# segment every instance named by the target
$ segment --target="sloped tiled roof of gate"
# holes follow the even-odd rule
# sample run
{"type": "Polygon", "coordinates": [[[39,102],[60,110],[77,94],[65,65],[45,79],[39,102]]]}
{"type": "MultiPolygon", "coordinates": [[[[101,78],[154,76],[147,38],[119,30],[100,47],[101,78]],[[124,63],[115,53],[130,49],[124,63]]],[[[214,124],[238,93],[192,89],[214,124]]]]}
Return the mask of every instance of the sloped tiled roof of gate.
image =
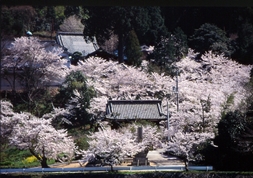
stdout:
{"type": "Polygon", "coordinates": [[[128,120],[134,119],[157,120],[163,120],[167,119],[167,117],[162,111],[161,105],[161,101],[159,100],[109,100],[107,104],[106,111],[106,119],[128,120]]]}
{"type": "Polygon", "coordinates": [[[67,52],[72,54],[77,51],[82,53],[83,56],[86,56],[91,53],[97,50],[97,45],[96,43],[88,42],[88,43],[86,42],[82,33],[66,32],[58,32],[56,36],[57,43],[64,48],[67,52]]]}

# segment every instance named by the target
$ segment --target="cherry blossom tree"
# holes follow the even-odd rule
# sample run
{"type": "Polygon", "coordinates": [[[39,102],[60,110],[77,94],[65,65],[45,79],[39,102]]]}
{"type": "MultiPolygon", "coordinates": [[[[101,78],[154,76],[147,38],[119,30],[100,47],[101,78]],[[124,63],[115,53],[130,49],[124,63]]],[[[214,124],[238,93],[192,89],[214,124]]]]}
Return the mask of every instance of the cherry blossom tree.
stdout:
{"type": "MultiPolygon", "coordinates": [[[[177,155],[185,155],[186,161],[192,161],[191,157],[186,155],[192,155],[192,151],[196,150],[195,144],[201,143],[205,140],[211,140],[216,132],[216,126],[221,117],[223,106],[227,101],[227,97],[233,94],[233,103],[231,103],[229,109],[234,110],[240,107],[241,102],[248,96],[244,86],[250,79],[250,71],[253,67],[239,64],[234,61],[227,58],[222,55],[218,55],[208,52],[201,56],[201,60],[195,60],[196,54],[190,49],[187,56],[174,64],[178,69],[179,73],[178,80],[179,91],[178,95],[179,107],[179,111],[177,111],[177,101],[176,96],[172,89],[175,84],[176,78],[156,73],[147,73],[144,65],[139,68],[111,61],[107,61],[97,57],[93,57],[89,58],[84,61],[79,61],[77,66],[71,66],[70,70],[83,72],[87,78],[87,85],[94,88],[97,95],[91,99],[90,107],[87,111],[94,115],[104,113],[104,109],[108,99],[126,99],[130,100],[139,99],[145,100],[152,99],[159,99],[163,100],[163,108],[167,107],[166,101],[168,101],[170,114],[169,122],[170,130],[166,134],[171,138],[168,144],[168,151],[173,152],[177,155]],[[194,144],[185,144],[186,140],[194,144]]],[[[98,150],[91,146],[89,153],[99,152],[98,150]]],[[[99,138],[93,139],[94,143],[90,142],[90,145],[94,145],[99,138]]],[[[148,139],[155,140],[154,138],[161,138],[157,135],[148,139]]],[[[121,151],[117,152],[113,152],[113,156],[125,151],[121,151]]],[[[75,93],[77,98],[71,98],[74,100],[78,98],[79,94],[75,93]]],[[[148,143],[146,145],[153,146],[156,144],[148,143]]],[[[118,161],[111,161],[111,165],[118,161]]],[[[110,143],[108,150],[112,149],[110,143]]],[[[107,160],[115,160],[114,157],[107,160]]],[[[128,138],[125,134],[122,137],[128,138]]],[[[119,150],[122,148],[116,148],[119,150]]]]}
{"type": "Polygon", "coordinates": [[[50,119],[53,121],[51,122],[54,128],[58,128],[63,124],[73,125],[70,118],[72,116],[69,110],[66,108],[54,107],[53,105],[53,110],[49,113],[44,114],[42,117],[44,119],[50,119]]]}
{"type": "MultiPolygon", "coordinates": [[[[179,97],[180,107],[182,112],[189,111],[194,115],[194,113],[200,113],[201,107],[200,100],[206,100],[210,94],[211,107],[212,106],[210,113],[215,113],[215,119],[220,113],[220,105],[224,102],[227,95],[235,92],[235,101],[234,106],[238,105],[245,96],[243,85],[245,83],[249,80],[249,72],[252,66],[247,66],[241,65],[220,55],[215,55],[210,52],[205,54],[201,63],[191,58],[197,55],[190,51],[187,57],[176,63],[176,65],[180,71],[179,82],[179,89],[180,87],[179,97]],[[235,72],[238,75],[234,75],[235,72]]],[[[170,104],[170,109],[172,113],[176,113],[175,111],[176,101],[172,89],[175,84],[175,78],[168,77],[163,74],[160,75],[156,73],[148,74],[144,70],[130,66],[111,61],[107,61],[100,58],[89,58],[84,62],[80,62],[80,65],[72,67],[73,70],[79,70],[86,74],[88,78],[88,84],[94,87],[97,93],[97,98],[92,99],[91,108],[91,112],[103,111],[106,101],[110,97],[113,99],[134,99],[138,96],[142,99],[150,99],[159,98],[165,100],[168,93],[171,97],[169,98],[170,104]]]]}
{"type": "Polygon", "coordinates": [[[60,59],[60,54],[64,51],[60,48],[53,47],[52,49],[46,49],[46,43],[40,42],[38,38],[34,37],[21,37],[13,39],[14,41],[9,49],[8,54],[2,58],[1,65],[1,70],[2,74],[11,75],[11,77],[4,77],[9,83],[12,88],[13,92],[16,92],[16,86],[18,80],[19,86],[23,86],[27,91],[29,100],[33,102],[33,98],[37,93],[37,89],[45,85],[50,84],[60,84],[63,80],[68,71],[65,64],[67,61],[60,59]]]}
{"type": "Polygon", "coordinates": [[[58,101],[60,101],[61,105],[65,105],[65,109],[69,110],[70,115],[69,119],[73,119],[72,120],[73,125],[86,124],[92,124],[91,120],[89,119],[91,118],[90,113],[87,112],[87,110],[90,106],[90,102],[91,98],[95,96],[95,93],[92,87],[87,85],[87,81],[86,77],[83,72],[77,71],[72,71],[66,78],[59,90],[59,93],[57,97],[58,101]]]}
{"type": "Polygon", "coordinates": [[[72,15],[70,16],[64,20],[64,21],[59,27],[61,31],[66,32],[82,32],[84,28],[84,26],[81,22],[82,19],[76,15],[72,15]]]}
{"type": "MultiPolygon", "coordinates": [[[[179,94],[178,92],[179,110],[177,112],[177,100],[176,95],[172,89],[176,84],[176,77],[172,77],[162,74],[154,73],[148,74],[146,68],[139,68],[125,65],[95,57],[89,58],[85,62],[80,62],[78,66],[73,66],[71,70],[80,70],[88,77],[87,84],[93,86],[97,94],[97,96],[91,100],[91,107],[89,110],[90,114],[104,113],[104,108],[109,98],[118,100],[123,99],[131,100],[138,99],[146,100],[151,99],[161,99],[165,112],[168,100],[170,115],[169,119],[170,131],[166,133],[171,139],[175,135],[181,133],[182,139],[188,135],[205,135],[203,138],[207,140],[212,139],[217,131],[216,125],[220,121],[224,103],[227,102],[228,96],[233,95],[233,101],[229,107],[230,111],[240,107],[242,101],[246,98],[248,93],[244,86],[250,79],[250,73],[252,66],[239,64],[223,55],[219,55],[215,54],[210,51],[202,55],[202,60],[196,60],[197,53],[195,53],[189,48],[188,56],[173,64],[179,72],[178,80],[179,94]]],[[[202,139],[196,139],[192,136],[191,139],[196,146],[202,139]]]]}
{"type": "Polygon", "coordinates": [[[164,139],[165,133],[164,134],[165,130],[164,126],[159,128],[158,126],[147,124],[140,124],[132,123],[134,124],[129,124],[125,127],[121,128],[121,132],[129,132],[129,130],[132,134],[133,135],[137,135],[137,131],[141,126],[142,132],[142,137],[140,143],[138,143],[141,147],[146,149],[147,150],[154,150],[159,148],[163,148],[165,146],[164,144],[166,140],[164,139]]]}
{"type": "Polygon", "coordinates": [[[170,141],[168,143],[167,148],[166,148],[169,153],[179,157],[183,159],[185,163],[185,169],[188,170],[188,167],[189,161],[199,161],[203,160],[203,158],[201,154],[196,154],[197,148],[196,148],[199,144],[210,141],[210,133],[187,133],[177,132],[172,136],[170,141]]]}
{"type": "Polygon", "coordinates": [[[110,165],[111,167],[112,172],[113,170],[113,165],[119,164],[123,161],[125,157],[129,156],[133,156],[139,152],[141,152],[143,148],[140,147],[136,141],[136,137],[133,137],[132,133],[128,131],[129,132],[122,132],[115,130],[113,130],[108,127],[102,129],[100,128],[98,132],[92,133],[87,137],[91,140],[87,142],[89,143],[89,148],[90,149],[81,151],[86,161],[87,160],[91,160],[92,158],[96,158],[102,160],[103,160],[102,165],[110,165]]]}
{"type": "Polygon", "coordinates": [[[11,103],[6,101],[1,100],[1,120],[0,129],[1,137],[8,139],[10,145],[16,146],[17,148],[25,150],[29,150],[40,162],[43,168],[48,167],[47,162],[48,159],[61,159],[60,155],[64,155],[69,161],[73,158],[76,148],[73,139],[67,135],[67,131],[62,129],[57,130],[52,126],[51,121],[53,120],[49,119],[38,118],[28,113],[23,112],[19,113],[13,112],[11,103]]]}
{"type": "Polygon", "coordinates": [[[88,150],[81,150],[80,152],[83,156],[83,161],[91,161],[96,159],[103,160],[102,165],[110,165],[113,171],[113,165],[119,164],[123,161],[125,157],[134,156],[138,153],[142,152],[146,152],[151,149],[162,148],[164,144],[162,139],[163,135],[163,130],[157,127],[149,125],[130,124],[121,128],[117,130],[111,129],[109,125],[104,122],[99,122],[100,127],[98,132],[92,133],[88,136],[89,140],[89,146],[88,150]],[[143,132],[141,142],[138,138],[137,131],[138,127],[142,127],[143,132]]]}
{"type": "Polygon", "coordinates": [[[103,50],[104,50],[110,53],[112,53],[117,49],[118,43],[118,36],[112,33],[111,34],[111,35],[109,39],[107,40],[105,40],[105,42],[101,44],[100,42],[99,45],[103,50]]]}
{"type": "Polygon", "coordinates": [[[239,107],[241,102],[246,98],[247,94],[244,86],[249,80],[249,72],[252,66],[241,65],[221,55],[215,55],[210,52],[205,54],[202,61],[195,61],[193,57],[194,55],[190,50],[188,56],[177,63],[176,63],[180,71],[179,82],[180,91],[179,95],[180,107],[180,112],[174,112],[172,107],[171,109],[172,115],[170,119],[171,124],[174,128],[176,133],[173,138],[168,144],[168,150],[177,155],[180,150],[182,155],[184,153],[186,160],[191,161],[195,161],[186,155],[197,150],[196,149],[193,144],[198,145],[204,140],[196,139],[205,133],[204,139],[208,140],[212,139],[217,131],[216,126],[221,118],[221,116],[224,104],[227,102],[228,96],[233,95],[233,102],[230,102],[229,110],[233,110],[239,107]],[[189,141],[189,143],[185,144],[184,139],[189,141]],[[174,142],[178,142],[178,147],[175,146],[174,142]],[[206,124],[203,125],[203,117],[206,124]],[[182,148],[179,147],[180,144],[182,148]]]}

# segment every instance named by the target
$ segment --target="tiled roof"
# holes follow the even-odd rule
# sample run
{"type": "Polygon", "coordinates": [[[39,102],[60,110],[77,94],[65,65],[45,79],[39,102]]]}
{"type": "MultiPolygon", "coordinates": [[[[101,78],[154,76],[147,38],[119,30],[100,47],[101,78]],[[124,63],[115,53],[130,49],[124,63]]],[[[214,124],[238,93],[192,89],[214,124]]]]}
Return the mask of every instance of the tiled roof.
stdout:
{"type": "Polygon", "coordinates": [[[109,100],[107,104],[106,111],[106,118],[109,119],[116,119],[120,120],[129,119],[136,119],[155,120],[163,120],[167,118],[165,114],[162,112],[161,105],[161,101],[159,100],[109,100]]]}
{"type": "Polygon", "coordinates": [[[95,44],[91,42],[88,43],[86,42],[82,33],[77,33],[63,32],[59,32],[56,37],[57,43],[61,46],[67,50],[67,52],[72,54],[77,51],[82,53],[83,56],[85,56],[95,51],[96,51],[96,44],[95,44]]]}

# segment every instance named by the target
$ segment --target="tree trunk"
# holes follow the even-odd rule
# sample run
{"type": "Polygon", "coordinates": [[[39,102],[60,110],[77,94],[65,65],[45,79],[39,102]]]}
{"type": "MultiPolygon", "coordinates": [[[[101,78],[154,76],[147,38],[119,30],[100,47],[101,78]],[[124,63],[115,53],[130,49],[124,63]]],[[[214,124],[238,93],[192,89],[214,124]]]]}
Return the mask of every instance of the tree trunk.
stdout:
{"type": "Polygon", "coordinates": [[[113,165],[111,163],[110,168],[111,166],[111,172],[115,171],[113,169],[113,165]]]}
{"type": "Polygon", "coordinates": [[[187,159],[185,159],[184,162],[185,166],[185,170],[188,171],[189,171],[188,166],[189,163],[187,159]]]}
{"type": "Polygon", "coordinates": [[[124,34],[123,33],[119,33],[118,35],[119,39],[118,52],[118,57],[119,63],[123,63],[124,61],[124,34]]]}
{"type": "Polygon", "coordinates": [[[12,100],[14,104],[16,101],[16,69],[14,66],[13,73],[13,77],[12,90],[12,100]]]}
{"type": "Polygon", "coordinates": [[[44,156],[41,157],[37,154],[35,152],[32,148],[29,148],[29,150],[32,154],[33,155],[40,161],[42,168],[50,168],[47,163],[47,158],[44,156]]]}
{"type": "Polygon", "coordinates": [[[47,158],[46,157],[42,157],[41,161],[40,161],[42,169],[43,168],[50,168],[47,163],[47,158]]]}

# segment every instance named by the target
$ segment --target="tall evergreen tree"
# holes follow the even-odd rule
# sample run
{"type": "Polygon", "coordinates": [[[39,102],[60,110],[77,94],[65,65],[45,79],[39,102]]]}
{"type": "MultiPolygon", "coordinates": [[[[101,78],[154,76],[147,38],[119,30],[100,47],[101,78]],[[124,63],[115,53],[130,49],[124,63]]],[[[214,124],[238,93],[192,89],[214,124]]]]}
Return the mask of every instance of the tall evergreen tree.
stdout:
{"type": "Polygon", "coordinates": [[[243,113],[237,110],[233,112],[229,112],[222,118],[218,124],[218,134],[215,139],[215,144],[218,145],[219,154],[220,154],[219,160],[219,164],[215,165],[221,170],[231,170],[235,171],[236,170],[245,171],[252,170],[252,160],[253,156],[252,152],[253,148],[253,139],[252,118],[248,117],[243,113]]]}
{"type": "Polygon", "coordinates": [[[236,41],[239,48],[238,49],[235,55],[235,58],[238,59],[239,62],[245,64],[253,64],[253,53],[252,48],[253,50],[253,27],[252,23],[247,22],[240,26],[240,28],[238,33],[238,37],[236,41]]]}
{"type": "Polygon", "coordinates": [[[81,11],[81,7],[79,6],[66,6],[64,11],[64,15],[67,17],[74,15],[75,15],[79,16],[81,11]]]}
{"type": "Polygon", "coordinates": [[[71,112],[70,119],[71,120],[73,125],[84,124],[90,123],[90,119],[91,115],[87,112],[87,108],[88,110],[90,106],[90,101],[95,95],[93,88],[88,86],[87,83],[87,79],[85,75],[84,75],[79,71],[72,71],[66,78],[59,90],[59,94],[56,97],[57,101],[63,108],[65,104],[70,111],[71,112]]]}
{"type": "Polygon", "coordinates": [[[180,59],[187,55],[188,51],[188,44],[187,37],[183,31],[180,27],[178,27],[174,30],[173,35],[174,33],[174,45],[176,49],[175,50],[175,56],[179,59],[180,59]]]}
{"type": "Polygon", "coordinates": [[[29,30],[33,30],[34,26],[33,21],[36,16],[36,12],[34,8],[31,6],[13,6],[9,7],[5,6],[1,6],[1,20],[0,18],[1,24],[1,29],[3,34],[11,35],[15,35],[19,36],[21,35],[25,35],[26,31],[29,30]]]}
{"type": "Polygon", "coordinates": [[[127,58],[128,63],[135,66],[140,66],[142,61],[141,62],[142,53],[140,49],[140,46],[138,38],[134,30],[133,30],[129,32],[128,38],[126,44],[126,48],[125,50],[127,58]]]}
{"type": "Polygon", "coordinates": [[[53,6],[48,6],[47,8],[47,12],[46,17],[48,20],[50,24],[51,37],[52,39],[52,35],[54,30],[54,26],[56,19],[55,10],[53,6]]]}
{"type": "Polygon", "coordinates": [[[167,37],[169,38],[162,38],[160,42],[159,42],[155,48],[154,55],[155,59],[159,66],[166,66],[164,65],[173,58],[174,60],[174,56],[173,56],[175,48],[174,47],[172,43],[173,43],[171,39],[171,38],[167,37]]]}
{"type": "Polygon", "coordinates": [[[195,51],[201,53],[199,54],[203,54],[207,51],[211,50],[216,53],[219,54],[224,53],[226,57],[227,56],[231,56],[231,55],[233,51],[230,45],[230,41],[228,37],[226,36],[226,32],[219,28],[215,25],[207,23],[206,23],[202,25],[201,26],[201,27],[195,30],[194,34],[191,36],[190,41],[190,47],[192,47],[195,51]]]}
{"type": "Polygon", "coordinates": [[[161,16],[159,7],[131,7],[133,6],[121,7],[116,6],[114,7],[88,7],[89,14],[90,18],[87,20],[85,22],[84,36],[90,36],[88,37],[96,36],[97,40],[103,41],[110,38],[113,33],[118,35],[119,41],[118,46],[119,62],[123,62],[124,57],[123,52],[127,36],[132,29],[134,29],[138,37],[148,36],[153,39],[156,40],[161,34],[166,32],[166,28],[165,28],[162,16],[161,16]]]}

